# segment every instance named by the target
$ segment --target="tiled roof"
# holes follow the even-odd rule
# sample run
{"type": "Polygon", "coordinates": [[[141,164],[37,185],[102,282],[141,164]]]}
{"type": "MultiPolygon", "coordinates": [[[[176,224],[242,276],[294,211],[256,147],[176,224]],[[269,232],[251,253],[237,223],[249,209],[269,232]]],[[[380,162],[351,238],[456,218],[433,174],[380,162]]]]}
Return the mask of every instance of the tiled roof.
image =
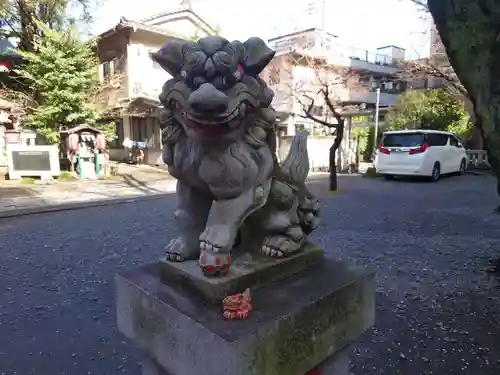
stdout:
{"type": "Polygon", "coordinates": [[[182,35],[176,34],[171,31],[165,30],[159,27],[149,26],[137,21],[127,20],[122,18],[119,23],[112,28],[100,34],[99,37],[104,37],[113,33],[121,29],[127,29],[127,28],[135,30],[140,30],[147,31],[158,34],[175,37],[182,38],[182,35]]]}

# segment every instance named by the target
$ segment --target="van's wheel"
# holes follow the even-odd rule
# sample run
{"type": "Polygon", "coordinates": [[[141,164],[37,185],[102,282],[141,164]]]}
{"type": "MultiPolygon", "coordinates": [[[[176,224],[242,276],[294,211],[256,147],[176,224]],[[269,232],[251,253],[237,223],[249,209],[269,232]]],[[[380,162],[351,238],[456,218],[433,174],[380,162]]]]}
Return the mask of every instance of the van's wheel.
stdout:
{"type": "Polygon", "coordinates": [[[436,162],[433,167],[432,173],[431,176],[431,181],[434,182],[438,181],[440,177],[440,164],[437,162],[436,162]]]}
{"type": "Polygon", "coordinates": [[[464,159],[462,159],[458,173],[459,175],[463,175],[466,171],[466,160],[464,159]]]}
{"type": "Polygon", "coordinates": [[[388,174],[384,175],[384,178],[389,181],[395,180],[394,179],[394,175],[386,175],[388,174]]]}

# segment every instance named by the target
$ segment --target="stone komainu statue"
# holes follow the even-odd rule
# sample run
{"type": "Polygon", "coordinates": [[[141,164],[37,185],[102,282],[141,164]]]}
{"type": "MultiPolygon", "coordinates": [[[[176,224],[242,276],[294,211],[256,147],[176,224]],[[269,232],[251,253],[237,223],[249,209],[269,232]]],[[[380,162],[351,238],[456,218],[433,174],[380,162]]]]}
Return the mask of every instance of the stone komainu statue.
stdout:
{"type": "Polygon", "coordinates": [[[307,133],[303,132],[294,136],[288,156],[280,165],[276,156],[276,133],[275,112],[270,106],[274,94],[258,76],[276,54],[260,38],[251,38],[243,43],[236,41],[230,42],[220,36],[209,36],[196,41],[172,40],[151,56],[173,77],[164,84],[160,98],[163,107],[159,119],[164,147],[162,156],[171,175],[177,179],[177,207],[175,213],[179,236],[168,245],[166,259],[170,261],[180,261],[197,258],[205,275],[219,275],[227,272],[231,263],[230,250],[238,244],[250,251],[257,250],[270,257],[285,257],[300,250],[307,235],[318,226],[319,203],[306,188],[305,182],[309,169],[307,149],[307,133]],[[206,225],[210,213],[211,224],[206,225]]]}

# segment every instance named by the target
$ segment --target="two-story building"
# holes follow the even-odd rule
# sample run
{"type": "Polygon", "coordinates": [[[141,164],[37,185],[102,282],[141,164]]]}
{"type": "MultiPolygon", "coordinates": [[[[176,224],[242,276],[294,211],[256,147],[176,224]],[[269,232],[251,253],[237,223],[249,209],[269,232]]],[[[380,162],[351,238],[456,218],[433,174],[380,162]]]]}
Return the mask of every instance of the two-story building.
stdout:
{"type": "Polygon", "coordinates": [[[110,146],[111,159],[126,160],[129,152],[122,146],[125,139],[148,143],[144,163],[155,164],[161,153],[161,139],[157,116],[160,104],[158,98],[163,83],[171,77],[149,56],[172,38],[188,39],[213,34],[214,28],[195,13],[188,2],[184,4],[176,8],[139,21],[133,21],[122,18],[119,23],[99,36],[97,51],[100,64],[100,78],[105,84],[98,101],[108,115],[106,121],[114,121],[116,125],[116,139],[110,146]]]}

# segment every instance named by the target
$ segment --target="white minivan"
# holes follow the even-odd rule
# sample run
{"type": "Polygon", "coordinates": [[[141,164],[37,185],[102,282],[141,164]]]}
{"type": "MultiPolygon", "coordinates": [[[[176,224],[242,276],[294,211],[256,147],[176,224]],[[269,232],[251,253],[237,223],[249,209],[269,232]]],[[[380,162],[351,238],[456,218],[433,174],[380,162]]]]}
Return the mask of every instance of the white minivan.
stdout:
{"type": "Polygon", "coordinates": [[[433,181],[437,181],[441,175],[455,173],[464,173],[466,168],[466,152],[461,142],[453,133],[441,131],[427,130],[403,130],[399,131],[388,131],[383,133],[381,141],[376,158],[375,166],[378,173],[384,175],[387,179],[391,179],[395,176],[419,176],[428,177],[433,181]]]}

